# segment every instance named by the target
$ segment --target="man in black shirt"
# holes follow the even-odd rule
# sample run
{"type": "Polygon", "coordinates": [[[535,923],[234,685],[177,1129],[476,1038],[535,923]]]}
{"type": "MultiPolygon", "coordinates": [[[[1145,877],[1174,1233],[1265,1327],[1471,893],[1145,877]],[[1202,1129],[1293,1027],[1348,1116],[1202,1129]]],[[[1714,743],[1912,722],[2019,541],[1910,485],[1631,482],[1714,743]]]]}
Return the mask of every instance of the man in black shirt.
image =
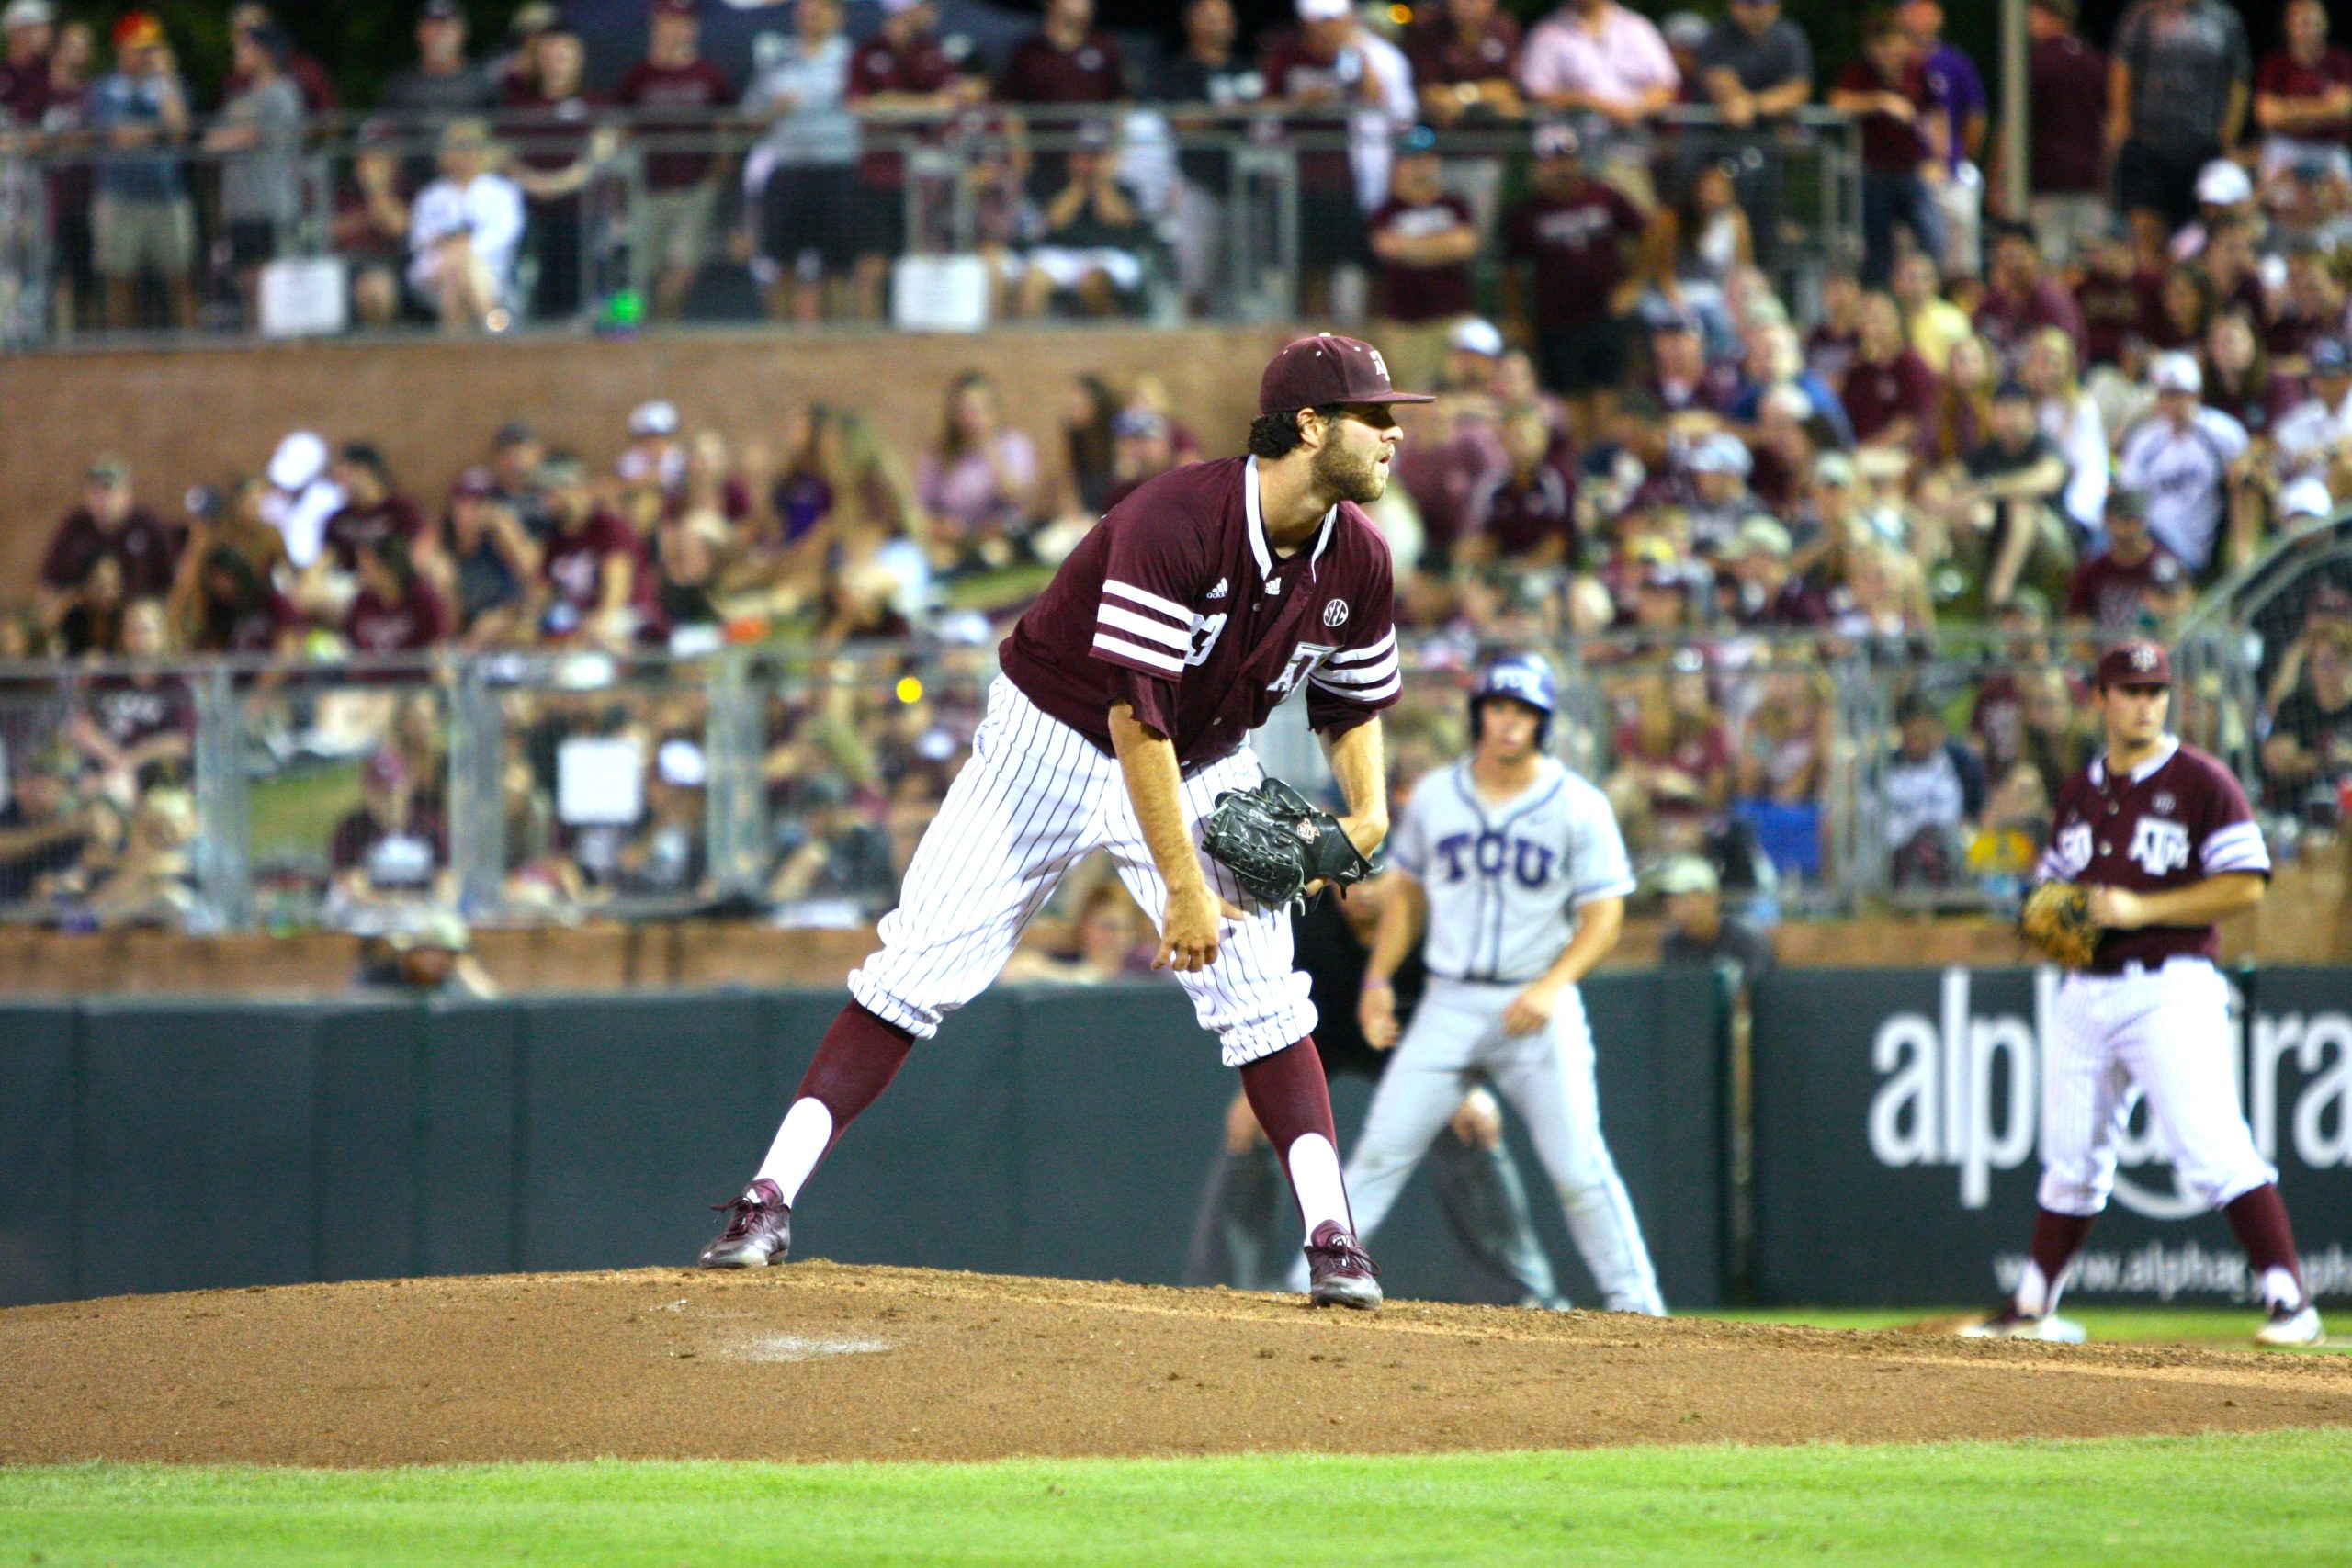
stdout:
{"type": "Polygon", "coordinates": [[[1947,515],[1952,556],[1968,578],[1962,596],[1976,610],[1998,610],[2021,582],[2032,582],[2050,597],[2064,594],[2071,579],[2075,553],[2058,502],[2071,471],[2064,457],[2038,426],[2033,395],[2012,380],[1996,390],[1986,441],[1962,457],[1959,474],[1952,476],[1947,515]]]}
{"type": "Polygon", "coordinates": [[[1738,972],[1738,984],[1744,988],[1773,966],[1775,955],[1769,940],[1756,929],[1724,910],[1718,874],[1709,862],[1696,854],[1682,854],[1668,860],[1657,877],[1668,925],[1661,942],[1659,960],[1662,966],[1732,964],[1738,972]]]}
{"type": "MultiPolygon", "coordinates": [[[[1170,107],[1170,125],[1181,139],[1210,137],[1237,130],[1243,125],[1237,112],[1262,98],[1265,83],[1254,62],[1235,53],[1237,21],[1231,0],[1190,0],[1183,9],[1184,50],[1160,64],[1151,96],[1170,107]]],[[[1223,280],[1231,162],[1229,154],[1211,147],[1193,146],[1179,151],[1174,254],[1178,281],[1191,310],[1203,312],[1218,296],[1223,280]]]]}

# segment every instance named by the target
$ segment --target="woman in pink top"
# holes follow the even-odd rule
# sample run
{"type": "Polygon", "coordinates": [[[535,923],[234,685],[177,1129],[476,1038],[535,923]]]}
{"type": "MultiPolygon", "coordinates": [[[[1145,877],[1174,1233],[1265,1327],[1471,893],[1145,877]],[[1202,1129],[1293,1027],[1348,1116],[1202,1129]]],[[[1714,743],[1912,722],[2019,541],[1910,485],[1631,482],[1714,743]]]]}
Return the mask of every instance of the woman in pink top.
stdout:
{"type": "Polygon", "coordinates": [[[958,377],[948,390],[944,433],[937,447],[923,457],[918,475],[917,499],[931,519],[934,558],[940,569],[1001,567],[1011,562],[1035,518],[1032,506],[1037,478],[1036,454],[1028,435],[1006,425],[1000,389],[987,375],[972,370],[958,377]]]}

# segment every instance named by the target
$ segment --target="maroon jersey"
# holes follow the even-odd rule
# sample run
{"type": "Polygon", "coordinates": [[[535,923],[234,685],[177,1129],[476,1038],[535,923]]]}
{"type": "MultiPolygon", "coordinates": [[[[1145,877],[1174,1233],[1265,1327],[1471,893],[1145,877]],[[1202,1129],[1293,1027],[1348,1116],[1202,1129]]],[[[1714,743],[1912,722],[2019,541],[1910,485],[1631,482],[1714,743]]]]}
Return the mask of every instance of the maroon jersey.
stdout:
{"type": "MultiPolygon", "coordinates": [[[[2161,751],[2127,779],[2111,778],[2103,754],[2062,786],[2056,805],[2052,838],[2038,867],[2038,876],[2149,894],[2182,888],[2215,875],[2235,873],[2270,874],[2269,856],[2239,782],[2212,755],[2167,738],[2161,751]]],[[[2098,974],[2118,974],[2131,962],[2154,968],[2171,957],[2219,958],[2218,928],[2210,924],[2198,927],[2159,926],[2101,932],[2092,967],[2098,974]]]]}
{"type": "Polygon", "coordinates": [[[2125,342],[2131,337],[2154,338],[2161,316],[2162,276],[2151,272],[2139,272],[2120,279],[2096,271],[2086,274],[2075,288],[2075,300],[2086,328],[2087,364],[2116,364],[2121,361],[2125,342]]]}
{"type": "Polygon", "coordinates": [[[2101,630],[2125,634],[2139,629],[2143,606],[2147,594],[2158,587],[2177,583],[2187,570],[2173,553],[2158,543],[2147,557],[2133,565],[2117,561],[2110,552],[2101,552],[2083,563],[2077,570],[2070,586],[2065,609],[2068,617],[2089,620],[2101,630]]]}
{"type": "Polygon", "coordinates": [[[1858,442],[1870,443],[1898,418],[1908,416],[1916,422],[1916,441],[1923,446],[1932,440],[1937,424],[1938,378],[1915,352],[1905,347],[1892,359],[1879,364],[1857,360],[1849,369],[1841,397],[1858,442]]]}
{"type": "Polygon", "coordinates": [[[1041,32],[1024,39],[1009,56],[995,83],[995,96],[1003,102],[1036,104],[1106,104],[1119,101],[1125,96],[1124,62],[1117,45],[1108,33],[1090,32],[1073,51],[1057,49],[1041,32]]]}
{"type": "MultiPolygon", "coordinates": [[[[858,48],[852,60],[844,96],[853,102],[883,94],[933,95],[944,91],[962,73],[936,35],[924,33],[899,48],[885,37],[876,36],[858,48]]],[[[876,150],[863,154],[859,165],[861,178],[869,186],[897,190],[904,184],[904,155],[895,151],[876,150]]]]}
{"type": "MultiPolygon", "coordinates": [[[[1360,100],[1360,83],[1363,64],[1361,52],[1351,48],[1330,55],[1314,50],[1303,35],[1294,32],[1279,35],[1266,47],[1261,66],[1267,98],[1288,101],[1317,94],[1313,104],[1295,104],[1284,112],[1284,123],[1325,141],[1347,135],[1351,109],[1360,100]]],[[[1352,190],[1355,176],[1346,150],[1328,148],[1300,152],[1296,161],[1299,185],[1317,190],[1352,190]]]]}
{"type": "Polygon", "coordinates": [[[2103,125],[2107,112],[2109,67],[2099,51],[2073,35],[2059,35],[2033,42],[2030,48],[2027,103],[2030,118],[2029,189],[2036,196],[2094,195],[2104,191],[2107,176],[2104,143],[2095,130],[2103,125]]]}
{"type": "Polygon", "coordinates": [[[101,557],[113,556],[121,570],[125,601],[164,595],[171,588],[175,572],[177,547],[167,527],[145,508],[134,507],[119,525],[111,531],[101,526],[86,508],[78,508],[61,522],[45,551],[39,579],[49,589],[65,592],[79,587],[101,557]]]}
{"type": "MultiPolygon", "coordinates": [[[[1384,260],[1379,272],[1383,312],[1389,318],[1409,324],[1467,314],[1472,310],[1472,285],[1468,262],[1427,265],[1384,260]]],[[[1474,224],[1471,209],[1460,197],[1448,194],[1426,203],[1410,203],[1392,197],[1376,209],[1368,220],[1368,231],[1374,241],[1386,234],[1403,240],[1420,240],[1474,224]]]]}
{"type": "Polygon", "coordinates": [[[1553,538],[1565,541],[1564,560],[1573,565],[1580,563],[1581,543],[1574,514],[1575,486],[1560,468],[1543,462],[1525,477],[1510,471],[1495,474],[1471,505],[1471,525],[1492,540],[1498,554],[1506,559],[1532,554],[1553,538]]]}
{"type": "Polygon", "coordinates": [[[2086,326],[2083,315],[2073,296],[2056,280],[2045,277],[2023,294],[2013,294],[1996,288],[1988,289],[1974,314],[1974,324],[2004,357],[2013,362],[2033,333],[2046,326],[2059,326],[2073,339],[2078,359],[2086,347],[2086,326]]]}
{"type": "MultiPolygon", "coordinates": [[[[2256,73],[2254,92],[2280,97],[2316,98],[2352,84],[2352,51],[2332,47],[2324,50],[2318,61],[2307,64],[2295,59],[2290,51],[2282,51],[2266,59],[2256,73]]],[[[2341,118],[2295,131],[2294,140],[2343,142],[2352,140],[2352,118],[2341,118]]]]}
{"type": "Polygon", "coordinates": [[[542,573],[557,598],[582,614],[595,610],[601,602],[603,565],[607,557],[619,556],[634,560],[640,555],[636,536],[621,518],[601,508],[594,510],[576,531],[559,530],[547,543],[542,573]]]}
{"type": "MultiPolygon", "coordinates": [[[[721,110],[734,104],[736,94],[726,73],[710,62],[697,59],[680,66],[665,66],[641,61],[626,74],[613,94],[616,106],[638,111],[633,118],[640,133],[655,143],[709,134],[721,110]]],[[[716,159],[707,150],[650,151],[643,164],[646,187],[657,192],[680,190],[697,185],[708,175],[716,159]]]]}
{"type": "Polygon", "coordinates": [[[1932,156],[1930,145],[1919,128],[1932,116],[1946,112],[1921,62],[1912,62],[1897,81],[1883,78],[1866,58],[1852,60],[1834,84],[1836,90],[1871,93],[1892,91],[1909,100],[1915,107],[1914,118],[1907,120],[1875,111],[1860,117],[1862,162],[1867,171],[1882,173],[1914,173],[1932,156]]]}
{"type": "Polygon", "coordinates": [[[1498,11],[1488,17],[1475,39],[1465,39],[1451,18],[1434,14],[1408,28],[1402,41],[1416,87],[1512,79],[1521,35],[1520,24],[1513,17],[1498,11]]]}
{"type": "Polygon", "coordinates": [[[371,590],[362,590],[355,598],[345,616],[345,633],[354,651],[365,655],[392,655],[424,650],[449,637],[452,624],[447,604],[430,584],[418,580],[405,599],[397,602],[381,599],[371,590]]]}
{"type": "Polygon", "coordinates": [[[412,544],[423,531],[424,518],[413,501],[393,494],[372,507],[345,506],[329,518],[323,532],[323,547],[341,570],[356,571],[358,556],[387,537],[396,536],[412,544]]]}
{"type": "Polygon", "coordinates": [[[1306,687],[1310,726],[1328,734],[1342,733],[1394,703],[1401,686],[1392,614],[1392,568],[1385,541],[1354,503],[1338,504],[1315,536],[1285,558],[1272,556],[1260,519],[1255,459],[1244,457],[1192,464],[1155,478],[1104,516],[1065,561],[1001,648],[1002,671],[1035,705],[1110,753],[1108,714],[1114,702],[1130,702],[1137,720],[1173,740],[1180,767],[1193,768],[1232,753],[1292,690],[1306,687]]]}
{"type": "Polygon", "coordinates": [[[1553,330],[1587,327],[1609,315],[1610,297],[1626,277],[1625,243],[1643,234],[1645,220],[1631,200],[1608,184],[1588,178],[1572,196],[1531,195],[1513,210],[1509,224],[1509,256],[1533,263],[1535,310],[1538,326],[1553,330]]]}
{"type": "MultiPolygon", "coordinates": [[[[580,90],[560,100],[548,99],[534,90],[516,94],[496,122],[499,135],[514,145],[516,161],[526,167],[543,172],[561,171],[582,159],[604,105],[601,96],[580,90]]],[[[532,198],[561,201],[569,197],[532,198]]]]}
{"type": "Polygon", "coordinates": [[[91,722],[118,747],[127,750],[164,733],[194,735],[196,708],[187,685],[175,678],[160,677],[143,682],[128,676],[107,676],[90,682],[85,707],[91,722]]]}

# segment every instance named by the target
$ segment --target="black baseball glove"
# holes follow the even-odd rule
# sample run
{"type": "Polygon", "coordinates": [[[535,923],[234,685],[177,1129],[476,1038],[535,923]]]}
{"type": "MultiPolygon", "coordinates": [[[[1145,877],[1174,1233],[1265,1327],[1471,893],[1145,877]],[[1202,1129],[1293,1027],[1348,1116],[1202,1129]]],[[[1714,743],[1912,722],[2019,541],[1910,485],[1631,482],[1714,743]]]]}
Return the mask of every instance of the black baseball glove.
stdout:
{"type": "Polygon", "coordinates": [[[1250,790],[1227,790],[1218,795],[1204,830],[1203,848],[1212,858],[1229,868],[1243,889],[1264,904],[1295,903],[1303,908],[1306,885],[1318,881],[1342,888],[1363,880],[1376,868],[1357,848],[1335,817],[1313,805],[1289,784],[1269,776],[1250,790]]]}

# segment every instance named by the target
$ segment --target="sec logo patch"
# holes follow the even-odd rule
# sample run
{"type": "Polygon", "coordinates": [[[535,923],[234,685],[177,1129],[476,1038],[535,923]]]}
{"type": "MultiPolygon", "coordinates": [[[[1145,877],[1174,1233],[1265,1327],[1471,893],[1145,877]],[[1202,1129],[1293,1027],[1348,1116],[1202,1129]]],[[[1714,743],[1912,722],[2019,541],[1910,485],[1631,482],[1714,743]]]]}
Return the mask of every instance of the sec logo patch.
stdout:
{"type": "Polygon", "coordinates": [[[1343,601],[1334,600],[1327,603],[1322,615],[1322,623],[1328,628],[1335,628],[1343,625],[1349,617],[1349,605],[1343,601]]]}

